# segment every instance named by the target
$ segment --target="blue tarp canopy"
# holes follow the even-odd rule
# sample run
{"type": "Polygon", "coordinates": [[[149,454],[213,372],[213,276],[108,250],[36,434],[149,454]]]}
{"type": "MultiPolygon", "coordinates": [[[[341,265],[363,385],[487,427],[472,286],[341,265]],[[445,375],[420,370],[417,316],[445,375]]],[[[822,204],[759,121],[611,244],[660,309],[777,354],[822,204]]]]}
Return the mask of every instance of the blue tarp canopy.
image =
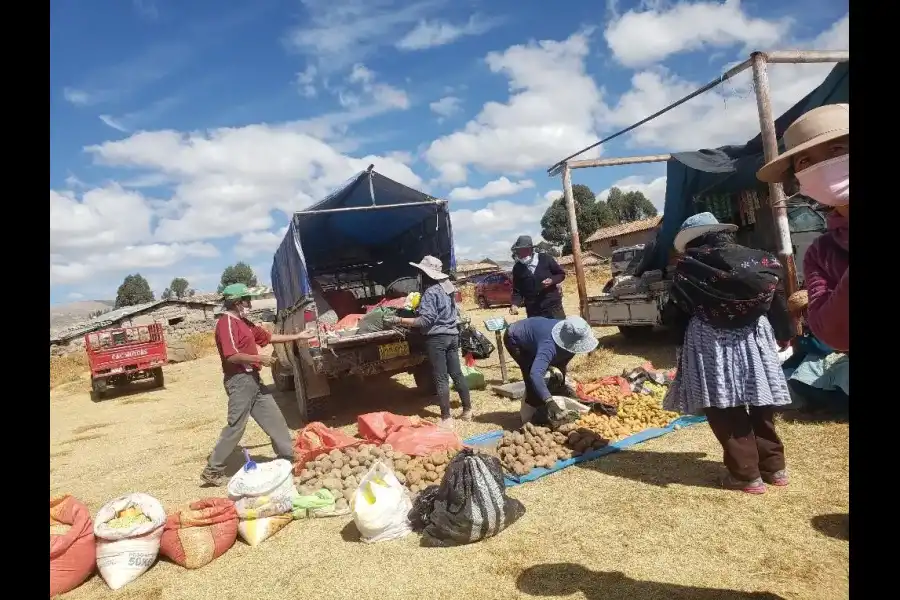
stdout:
{"type": "MultiPolygon", "coordinates": [[[[665,265],[676,234],[682,222],[694,213],[693,198],[698,195],[734,193],[755,188],[761,185],[756,178],[756,171],[764,164],[761,133],[742,146],[727,146],[690,152],[674,153],[667,163],[667,178],[663,225],[657,237],[656,255],[653,268],[660,268],[665,265]]],[[[783,152],[782,136],[787,127],[803,114],[819,106],[838,103],[849,103],[849,62],[837,64],[822,84],[777,119],[775,125],[780,151],[783,152]]]]}
{"type": "Polygon", "coordinates": [[[309,209],[294,214],[286,234],[275,254],[271,277],[279,311],[292,307],[300,300],[311,296],[310,279],[319,275],[332,274],[354,269],[365,269],[372,281],[385,285],[397,278],[414,274],[408,263],[429,254],[438,258],[451,270],[455,267],[449,210],[446,203],[390,179],[370,169],[357,174],[342,187],[309,209]],[[387,208],[353,211],[334,210],[370,206],[391,206],[387,208]]]}

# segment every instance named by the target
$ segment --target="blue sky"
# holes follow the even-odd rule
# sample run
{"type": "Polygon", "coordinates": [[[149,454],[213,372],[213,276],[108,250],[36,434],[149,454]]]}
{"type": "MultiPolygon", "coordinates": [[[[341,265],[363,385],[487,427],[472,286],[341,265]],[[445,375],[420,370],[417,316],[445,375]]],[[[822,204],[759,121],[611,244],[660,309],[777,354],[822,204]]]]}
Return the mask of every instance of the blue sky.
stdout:
{"type": "MultiPolygon", "coordinates": [[[[648,2],[567,3],[563,12],[537,1],[357,0],[260,0],[253,2],[147,0],[58,0],[51,5],[50,126],[50,303],[112,296],[126,273],[141,272],[158,294],[174,276],[185,276],[198,290],[213,290],[224,265],[245,259],[267,283],[272,254],[291,212],[318,200],[370,162],[383,174],[451,201],[458,256],[502,258],[517,234],[540,234],[539,218],[560,185],[544,171],[554,161],[661,108],[714,77],[755,49],[849,49],[848,1],[648,2]]],[[[749,78],[742,76],[599,150],[606,156],[627,156],[739,143],[759,132],[749,78]]],[[[660,208],[665,188],[664,164],[576,171],[575,182],[588,184],[599,196],[612,185],[643,190],[660,208]]],[[[821,82],[830,65],[776,65],[770,73],[776,112],[786,109],[821,82]]]]}

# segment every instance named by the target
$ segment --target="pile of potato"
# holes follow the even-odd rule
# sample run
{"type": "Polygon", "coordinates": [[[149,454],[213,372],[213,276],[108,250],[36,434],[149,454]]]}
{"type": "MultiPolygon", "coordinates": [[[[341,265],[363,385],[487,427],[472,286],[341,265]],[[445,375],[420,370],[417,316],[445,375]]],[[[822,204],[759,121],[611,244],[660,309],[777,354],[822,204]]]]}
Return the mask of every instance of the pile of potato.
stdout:
{"type": "Polygon", "coordinates": [[[423,457],[414,457],[404,463],[395,462],[395,473],[400,481],[406,484],[408,488],[413,494],[417,494],[429,486],[440,484],[446,469],[452,459],[459,453],[452,449],[447,451],[437,451],[423,457]]]}
{"type": "Polygon", "coordinates": [[[388,467],[396,471],[398,466],[409,462],[409,457],[401,453],[395,452],[390,445],[376,446],[368,444],[332,451],[306,463],[305,467],[295,479],[300,495],[309,495],[321,489],[327,489],[337,498],[336,507],[339,510],[346,507],[356,490],[362,477],[376,461],[380,461],[388,467]]]}
{"type": "Polygon", "coordinates": [[[552,468],[558,460],[570,458],[573,454],[565,445],[567,439],[565,434],[552,431],[548,428],[538,426],[528,423],[520,431],[512,432],[504,432],[503,437],[498,447],[497,454],[504,469],[516,475],[525,475],[536,467],[552,468]]]}
{"type": "Polygon", "coordinates": [[[665,427],[674,419],[678,417],[677,413],[663,410],[661,406],[661,398],[656,394],[631,394],[622,397],[619,403],[616,416],[610,417],[606,415],[591,413],[583,416],[568,428],[568,432],[579,431],[591,431],[604,440],[614,441],[619,440],[649,428],[665,427]]]}
{"type": "Polygon", "coordinates": [[[597,415],[589,413],[574,423],[570,423],[562,426],[557,431],[566,437],[566,446],[571,449],[573,456],[579,456],[586,453],[607,446],[611,438],[602,434],[588,425],[579,425],[582,423],[592,423],[597,415]]]}

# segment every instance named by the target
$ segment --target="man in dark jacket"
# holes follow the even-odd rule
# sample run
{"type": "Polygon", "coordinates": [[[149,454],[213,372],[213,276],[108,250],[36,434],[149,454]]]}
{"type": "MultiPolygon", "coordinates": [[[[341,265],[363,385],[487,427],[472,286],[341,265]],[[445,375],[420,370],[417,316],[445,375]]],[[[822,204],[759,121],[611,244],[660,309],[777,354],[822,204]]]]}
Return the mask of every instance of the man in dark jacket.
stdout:
{"type": "Polygon", "coordinates": [[[511,249],[517,261],[512,270],[513,288],[510,314],[517,314],[517,307],[525,306],[527,317],[542,317],[560,320],[565,319],[565,313],[562,304],[562,295],[559,286],[565,278],[565,274],[554,258],[546,254],[535,253],[531,236],[521,235],[511,249]]]}

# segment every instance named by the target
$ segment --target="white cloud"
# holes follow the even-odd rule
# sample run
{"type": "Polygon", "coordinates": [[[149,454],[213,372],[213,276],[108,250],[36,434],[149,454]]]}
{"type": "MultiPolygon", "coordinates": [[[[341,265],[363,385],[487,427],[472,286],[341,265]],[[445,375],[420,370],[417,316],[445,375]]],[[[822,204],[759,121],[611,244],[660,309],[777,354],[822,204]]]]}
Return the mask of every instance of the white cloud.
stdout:
{"type": "Polygon", "coordinates": [[[450,44],[462,37],[480,35],[485,33],[500,23],[496,20],[485,19],[477,15],[472,15],[466,23],[458,25],[444,21],[429,21],[425,20],[419,21],[415,28],[406,34],[396,45],[398,49],[407,51],[414,50],[421,50],[450,44]]]}
{"type": "Polygon", "coordinates": [[[533,181],[529,179],[522,180],[514,182],[505,177],[500,178],[489,182],[480,188],[464,187],[454,188],[449,192],[448,197],[451,200],[464,201],[471,201],[512,195],[526,189],[533,188],[535,185],[533,181]]]}
{"type": "Polygon", "coordinates": [[[192,243],[188,244],[151,244],[135,246],[126,246],[109,253],[89,254],[74,260],[69,256],[50,254],[50,285],[80,283],[98,275],[132,272],[136,270],[153,269],[168,267],[188,257],[211,258],[218,256],[217,248],[207,243],[192,243]]]}
{"type": "Polygon", "coordinates": [[[145,198],[139,193],[125,190],[115,183],[104,188],[96,188],[86,192],[79,198],[72,192],[59,193],[50,189],[50,254],[91,250],[99,251],[147,241],[152,237],[150,228],[152,213],[145,198]]]}
{"type": "Polygon", "coordinates": [[[666,182],[666,176],[654,178],[648,181],[644,177],[634,176],[630,176],[614,183],[608,188],[596,195],[598,200],[606,201],[612,187],[616,187],[625,193],[636,191],[642,192],[649,199],[660,214],[663,212],[665,202],[666,182]]]}
{"type": "Polygon", "coordinates": [[[564,194],[561,190],[554,190],[545,193],[544,197],[548,202],[552,202],[564,194]]]}
{"type": "Polygon", "coordinates": [[[324,74],[340,70],[366,58],[379,47],[393,44],[407,27],[430,15],[432,11],[443,3],[439,0],[426,0],[407,2],[388,0],[301,0],[308,16],[303,25],[291,30],[287,42],[292,48],[313,58],[320,72],[324,74]]]}
{"type": "MultiPolygon", "coordinates": [[[[750,69],[721,85],[696,97],[662,116],[636,129],[627,139],[630,146],[660,148],[668,151],[691,150],[744,142],[759,133],[759,123],[750,69]]],[[[630,89],[618,98],[616,104],[603,108],[601,120],[607,130],[627,126],[698,89],[704,82],[688,81],[664,68],[654,68],[633,74],[630,89]]],[[[775,115],[781,114],[820,84],[835,65],[829,64],[769,64],[770,94],[775,115]]],[[[845,16],[816,38],[799,43],[801,47],[819,50],[845,50],[849,48],[849,16],[845,16]]]]}
{"type": "Polygon", "coordinates": [[[461,108],[461,99],[454,96],[447,96],[429,104],[430,110],[441,117],[447,118],[457,113],[461,108]]]}
{"type": "Polygon", "coordinates": [[[537,244],[540,239],[540,220],[550,203],[545,198],[537,197],[532,203],[526,204],[514,203],[504,200],[495,201],[478,210],[464,209],[452,211],[451,215],[458,258],[481,258],[486,256],[506,260],[510,258],[510,248],[518,235],[531,235],[537,244]]]}
{"type": "MultiPolygon", "coordinates": [[[[485,58],[490,71],[508,76],[511,95],[507,103],[487,102],[480,113],[461,130],[436,140],[425,150],[425,158],[440,174],[440,179],[449,185],[466,182],[469,166],[485,171],[519,174],[538,167],[547,167],[576,148],[586,146],[596,141],[595,120],[601,105],[601,95],[594,81],[585,71],[585,60],[589,51],[587,34],[576,34],[563,41],[545,41],[513,46],[502,52],[492,52],[485,58]]],[[[597,156],[599,151],[595,150],[587,156],[597,156]]]]}
{"type": "Polygon", "coordinates": [[[315,83],[316,76],[318,71],[314,65],[308,65],[304,71],[297,73],[296,78],[296,83],[299,93],[306,98],[314,98],[317,94],[315,83]]]}
{"type": "Polygon", "coordinates": [[[242,234],[235,248],[235,254],[240,258],[251,258],[261,254],[266,254],[273,255],[278,246],[283,240],[287,230],[287,226],[277,231],[253,231],[242,234]]]}
{"type": "Polygon", "coordinates": [[[748,51],[752,49],[770,49],[784,40],[791,25],[791,19],[767,20],[748,16],[743,10],[740,0],[727,0],[723,2],[679,2],[671,6],[652,8],[648,10],[631,10],[608,23],[604,36],[617,61],[628,67],[640,67],[660,62],[674,54],[702,50],[706,48],[725,48],[740,44],[748,51]]]}
{"type": "Polygon", "coordinates": [[[75,300],[80,300],[85,298],[84,294],[83,294],[76,292],[72,292],[67,295],[68,299],[75,300]]]}

